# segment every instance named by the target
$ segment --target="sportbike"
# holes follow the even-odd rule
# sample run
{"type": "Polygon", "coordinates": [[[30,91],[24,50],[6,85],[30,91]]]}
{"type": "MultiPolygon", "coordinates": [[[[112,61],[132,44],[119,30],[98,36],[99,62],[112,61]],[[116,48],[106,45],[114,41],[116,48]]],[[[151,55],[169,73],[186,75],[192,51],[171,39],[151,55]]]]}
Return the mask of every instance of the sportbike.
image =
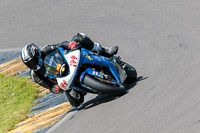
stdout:
{"type": "Polygon", "coordinates": [[[58,49],[47,55],[44,61],[44,65],[46,68],[47,72],[46,74],[57,84],[65,91],[69,90],[73,88],[74,89],[80,91],[85,94],[88,93],[105,94],[116,95],[120,95],[124,94],[127,90],[124,85],[135,81],[137,77],[137,73],[135,68],[128,64],[122,61],[119,56],[114,56],[110,58],[95,54],[90,51],[83,48],[76,49],[71,51],[67,50],[62,50],[64,48],[58,47],[58,49]]]}

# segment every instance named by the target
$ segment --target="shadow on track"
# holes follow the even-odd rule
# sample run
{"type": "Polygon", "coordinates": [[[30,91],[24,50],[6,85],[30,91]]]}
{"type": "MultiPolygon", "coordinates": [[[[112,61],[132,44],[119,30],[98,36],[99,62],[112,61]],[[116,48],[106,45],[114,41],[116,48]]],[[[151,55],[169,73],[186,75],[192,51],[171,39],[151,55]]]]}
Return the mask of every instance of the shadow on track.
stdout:
{"type": "MultiPolygon", "coordinates": [[[[70,112],[84,110],[91,108],[95,106],[97,106],[103,103],[109,102],[116,99],[121,97],[122,96],[123,96],[124,95],[119,96],[114,96],[106,94],[102,94],[98,95],[94,98],[84,103],[79,107],[74,108],[68,112],[70,112]]],[[[138,76],[135,82],[134,80],[134,82],[127,85],[126,84],[127,92],[124,94],[125,96],[128,92],[128,90],[132,89],[137,83],[138,82],[146,79],[149,77],[145,77],[141,76],[139,78],[138,76]]]]}

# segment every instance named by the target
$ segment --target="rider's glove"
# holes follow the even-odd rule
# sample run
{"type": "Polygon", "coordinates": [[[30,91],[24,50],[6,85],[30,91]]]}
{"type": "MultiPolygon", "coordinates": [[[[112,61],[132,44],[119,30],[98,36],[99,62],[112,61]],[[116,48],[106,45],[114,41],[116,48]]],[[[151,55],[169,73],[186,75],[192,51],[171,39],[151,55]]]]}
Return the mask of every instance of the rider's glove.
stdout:
{"type": "Polygon", "coordinates": [[[51,89],[51,92],[57,94],[62,93],[64,91],[57,85],[53,85],[51,89]]]}
{"type": "Polygon", "coordinates": [[[64,41],[60,43],[58,43],[57,47],[61,47],[65,49],[66,51],[68,48],[68,44],[71,42],[69,41],[64,41]]]}
{"type": "Polygon", "coordinates": [[[68,44],[68,49],[74,50],[75,49],[79,48],[81,46],[79,42],[73,41],[68,44]]]}

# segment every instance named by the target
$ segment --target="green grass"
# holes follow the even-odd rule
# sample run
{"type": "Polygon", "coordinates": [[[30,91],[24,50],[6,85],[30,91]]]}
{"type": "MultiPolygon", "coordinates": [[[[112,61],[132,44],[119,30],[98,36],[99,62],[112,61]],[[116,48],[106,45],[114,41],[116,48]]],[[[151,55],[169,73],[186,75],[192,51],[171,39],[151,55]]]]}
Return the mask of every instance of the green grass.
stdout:
{"type": "Polygon", "coordinates": [[[0,75],[0,133],[3,133],[12,129],[15,125],[16,124],[23,120],[27,118],[27,114],[30,113],[30,108],[34,106],[33,101],[38,98],[39,90],[37,85],[32,82],[31,83],[27,77],[17,78],[19,77],[9,76],[0,75]]]}

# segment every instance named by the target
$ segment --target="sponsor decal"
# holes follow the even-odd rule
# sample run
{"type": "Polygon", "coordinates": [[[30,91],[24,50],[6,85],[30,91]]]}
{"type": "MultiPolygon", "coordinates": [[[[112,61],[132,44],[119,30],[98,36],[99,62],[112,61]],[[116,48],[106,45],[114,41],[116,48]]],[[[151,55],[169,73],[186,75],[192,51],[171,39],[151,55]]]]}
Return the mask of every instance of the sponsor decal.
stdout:
{"type": "Polygon", "coordinates": [[[104,76],[99,72],[95,71],[94,72],[93,70],[93,75],[95,75],[101,78],[104,76]]]}
{"type": "Polygon", "coordinates": [[[89,56],[86,56],[87,59],[92,60],[93,60],[93,58],[89,56]]]}
{"type": "Polygon", "coordinates": [[[62,64],[58,64],[56,67],[56,70],[59,71],[60,71],[61,65],[62,64]]]}

